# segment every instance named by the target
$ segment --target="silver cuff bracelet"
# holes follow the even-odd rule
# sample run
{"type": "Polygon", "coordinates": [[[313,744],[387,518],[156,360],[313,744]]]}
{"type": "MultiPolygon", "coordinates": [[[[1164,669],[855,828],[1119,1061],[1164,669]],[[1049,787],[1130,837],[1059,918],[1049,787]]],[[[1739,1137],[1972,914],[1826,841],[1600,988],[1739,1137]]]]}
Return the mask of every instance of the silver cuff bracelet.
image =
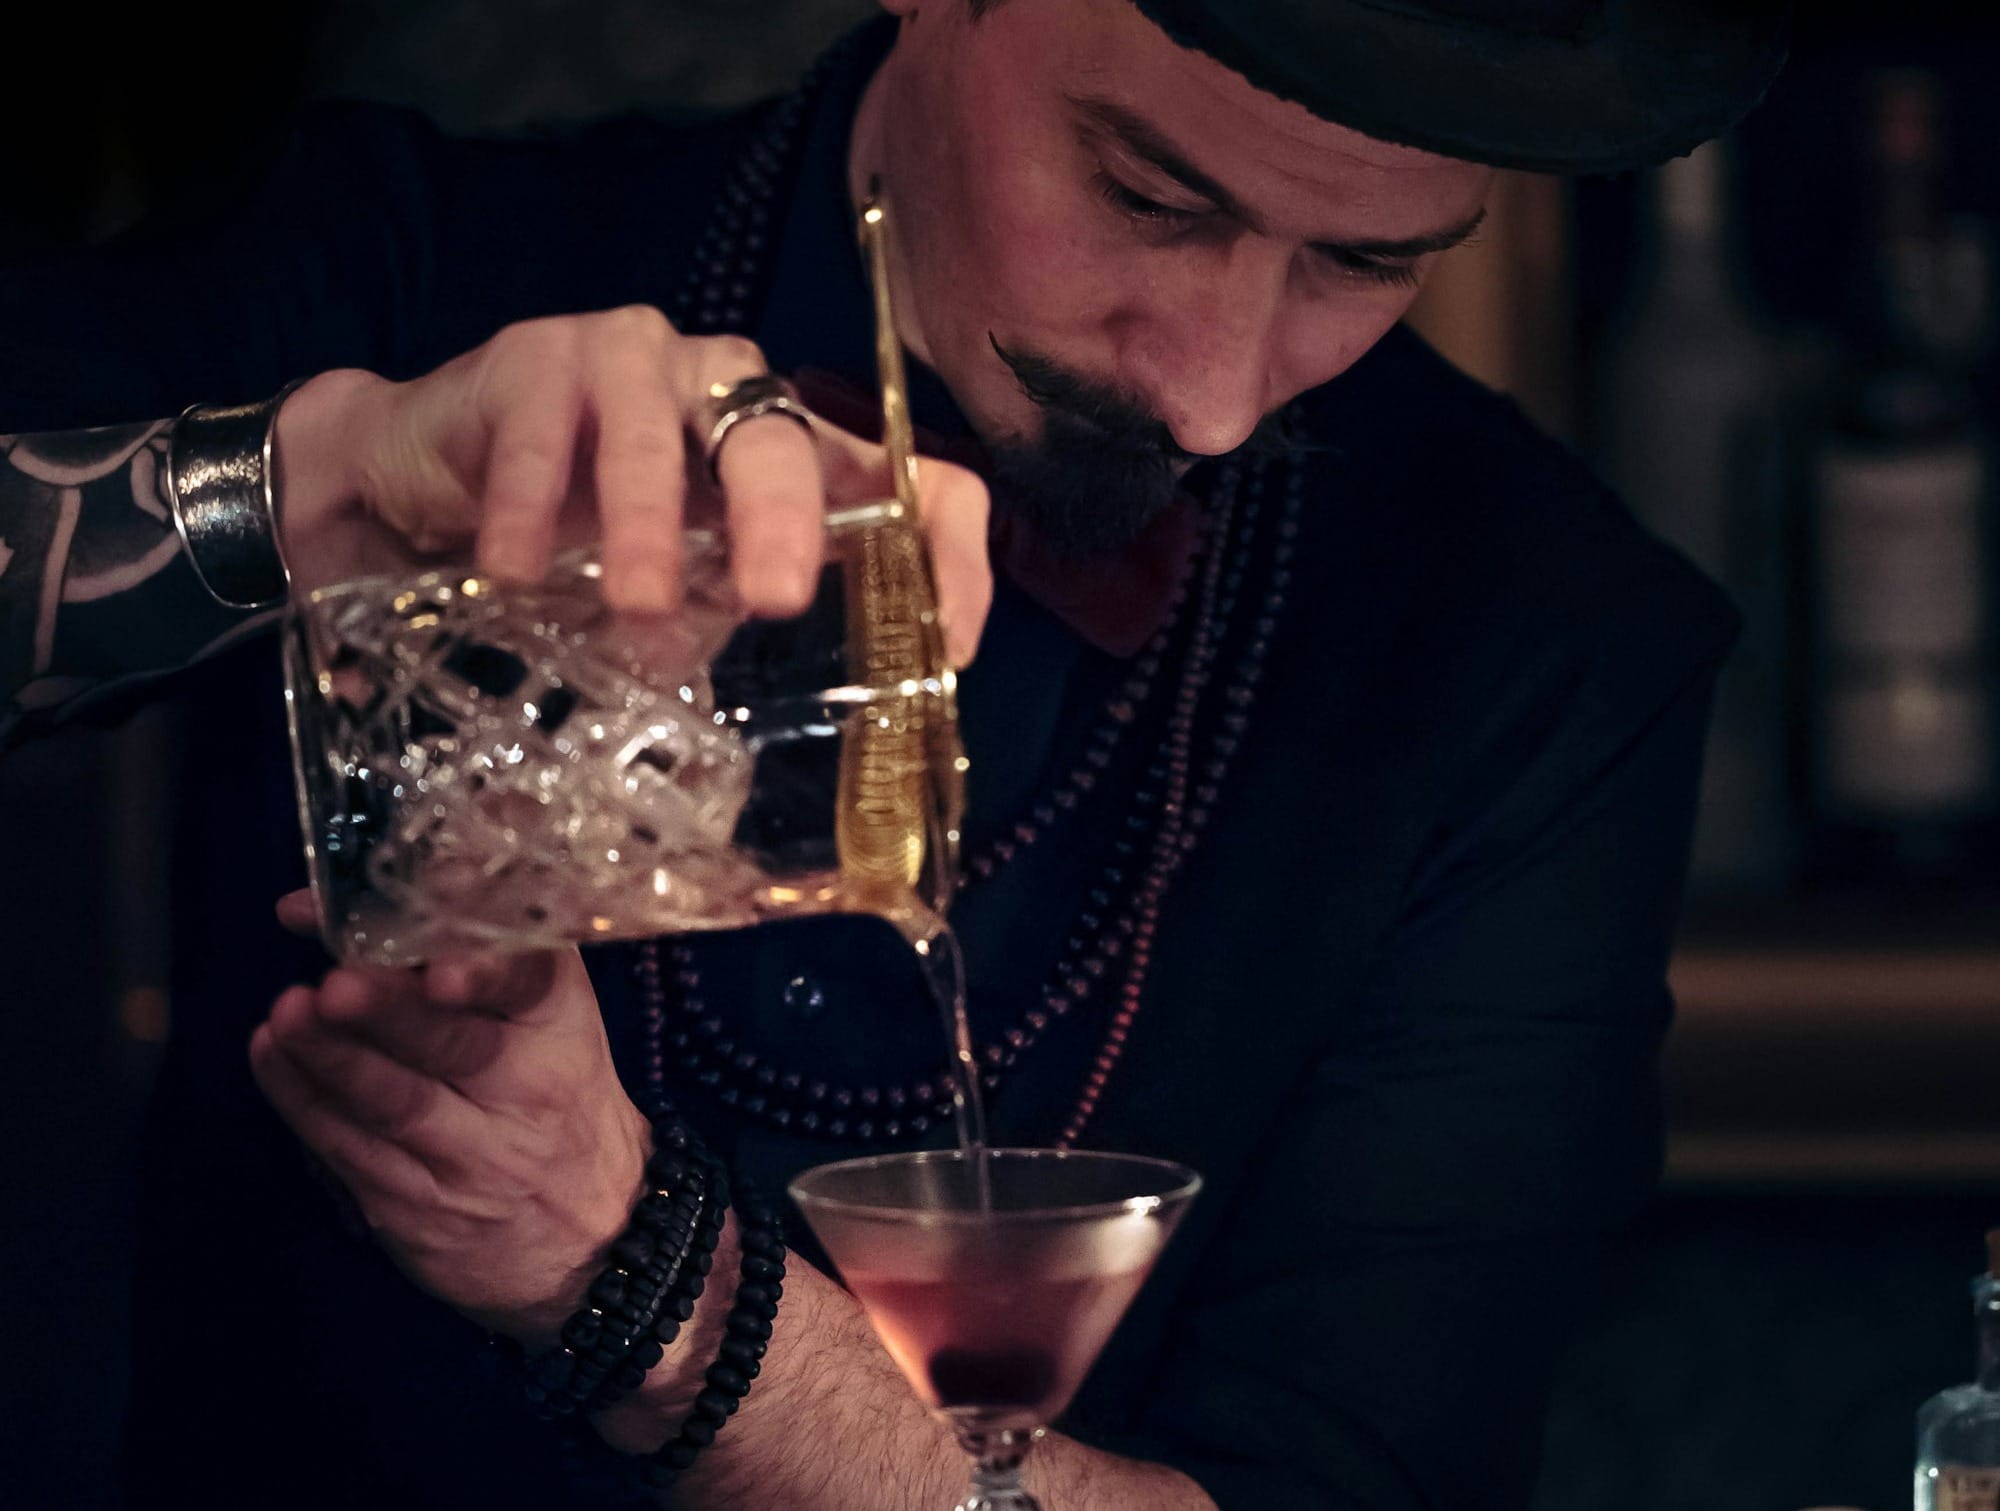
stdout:
{"type": "Polygon", "coordinates": [[[175,524],[199,580],[216,600],[232,608],[259,608],[281,602],[287,595],[289,577],[278,541],[272,475],[272,438],[279,407],[298,385],[294,381],[270,399],[249,405],[220,407],[194,406],[184,412],[171,429],[165,468],[167,492],[175,524]]]}

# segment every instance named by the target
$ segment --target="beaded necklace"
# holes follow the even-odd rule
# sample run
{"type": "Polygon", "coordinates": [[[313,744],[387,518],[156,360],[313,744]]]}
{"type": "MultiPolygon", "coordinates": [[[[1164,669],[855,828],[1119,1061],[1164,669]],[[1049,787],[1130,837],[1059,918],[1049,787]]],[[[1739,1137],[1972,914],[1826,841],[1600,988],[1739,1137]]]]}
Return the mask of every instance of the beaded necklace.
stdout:
{"type": "MultiPolygon", "coordinates": [[[[1093,1118],[1139,1014],[1161,911],[1172,882],[1199,842],[1241,741],[1290,582],[1303,488],[1301,460],[1226,461],[1220,468],[1205,512],[1202,545],[1178,584],[1170,614],[1108,699],[1076,766],[1023,816],[966,859],[959,893],[983,884],[1064,822],[1092,793],[1131,729],[1153,723],[1145,717],[1172,680],[1159,748],[1132,789],[1130,803],[1036,1006],[977,1052],[984,1086],[993,1090],[1054,1022],[1109,990],[1115,1005],[1056,1148],[1072,1148],[1093,1118]],[[1284,472],[1275,520],[1264,507],[1273,469],[1284,472]],[[1232,642],[1237,650],[1227,681],[1215,687],[1217,659],[1232,642]]],[[[921,1134],[950,1113],[951,1070],[906,1084],[855,1087],[833,1084],[738,1045],[703,999],[694,950],[685,941],[642,944],[635,967],[642,1005],[645,1078],[653,1106],[668,1105],[667,1056],[725,1104],[770,1123],[830,1140],[867,1142],[921,1134]]],[[[774,199],[795,164],[802,124],[824,78],[846,59],[844,47],[828,55],[795,93],[780,104],[734,164],[672,308],[676,327],[690,334],[743,329],[766,271],[774,199]]]]}

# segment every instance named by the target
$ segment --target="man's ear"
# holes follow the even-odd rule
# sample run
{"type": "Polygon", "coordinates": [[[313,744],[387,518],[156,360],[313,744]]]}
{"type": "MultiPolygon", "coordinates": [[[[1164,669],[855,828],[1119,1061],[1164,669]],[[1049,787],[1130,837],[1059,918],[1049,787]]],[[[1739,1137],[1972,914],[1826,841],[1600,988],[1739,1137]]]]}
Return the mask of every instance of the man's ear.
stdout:
{"type": "Polygon", "coordinates": [[[921,0],[878,0],[886,11],[900,18],[908,19],[915,13],[921,0]]]}

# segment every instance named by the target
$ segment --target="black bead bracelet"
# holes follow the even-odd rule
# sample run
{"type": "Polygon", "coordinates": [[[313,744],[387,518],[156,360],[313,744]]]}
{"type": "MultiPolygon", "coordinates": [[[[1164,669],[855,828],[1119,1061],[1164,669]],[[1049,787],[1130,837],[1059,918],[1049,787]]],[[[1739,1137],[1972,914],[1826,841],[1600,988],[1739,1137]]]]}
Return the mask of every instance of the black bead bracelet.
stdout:
{"type": "Polygon", "coordinates": [[[647,1164],[648,1191],[640,1199],[626,1228],[610,1247],[610,1264],[592,1283],[584,1305],[564,1322],[559,1346],[530,1363],[524,1390],[531,1404],[546,1418],[599,1410],[636,1388],[662,1357],[673,1333],[658,1337],[658,1321],[668,1313],[691,1314],[693,1299],[699,1297],[728,1200],[727,1177],[680,1123],[664,1119],[655,1129],[655,1150],[647,1164]]]}
{"type": "Polygon", "coordinates": [[[782,1291],[786,1251],[779,1211],[746,1185],[739,1187],[737,1204],[740,1248],[739,1281],[717,1358],[705,1371],[705,1384],[676,1433],[645,1465],[646,1483],[657,1490],[670,1487],[710,1443],[747,1394],[761,1367],[782,1291]]]}
{"type": "Polygon", "coordinates": [[[675,1341],[683,1324],[689,1319],[703,1293],[729,1205],[729,1189],[726,1175],[717,1167],[711,1177],[714,1197],[702,1211],[693,1231],[679,1280],[663,1297],[650,1322],[651,1340],[662,1349],[675,1341]]]}
{"type": "MultiPolygon", "coordinates": [[[[670,1107],[661,1106],[654,1128],[654,1150],[646,1165],[646,1188],[579,1310],[566,1319],[558,1346],[529,1363],[525,1393],[546,1419],[602,1410],[638,1387],[675,1341],[703,1294],[732,1198],[728,1173],[670,1107]]],[[[653,1489],[672,1486],[737,1409],[761,1370],[782,1290],[787,1252],[779,1209],[745,1185],[736,1192],[741,1253],[737,1288],[724,1323],[725,1336],[691,1408],[667,1444],[643,1460],[642,1476],[653,1489]]]]}

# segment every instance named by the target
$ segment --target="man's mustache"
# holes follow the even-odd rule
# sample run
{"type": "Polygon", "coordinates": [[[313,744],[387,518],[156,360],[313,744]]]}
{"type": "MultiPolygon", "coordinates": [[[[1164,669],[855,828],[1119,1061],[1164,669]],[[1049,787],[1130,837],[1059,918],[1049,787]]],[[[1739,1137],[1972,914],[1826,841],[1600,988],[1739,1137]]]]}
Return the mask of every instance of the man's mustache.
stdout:
{"type": "Polygon", "coordinates": [[[989,333],[989,339],[997,355],[1008,367],[1025,396],[1043,410],[1076,421],[1101,435],[1104,441],[1119,448],[1156,454],[1166,464],[1191,463],[1197,459],[1177,446],[1170,429],[1133,402],[1108,387],[1072,373],[1038,352],[1010,351],[989,333]]]}
{"type": "MultiPolygon", "coordinates": [[[[1108,386],[1073,373],[1042,354],[1024,350],[1010,351],[989,331],[989,341],[999,358],[1007,365],[1024,395],[1043,410],[1085,426],[1110,447],[1156,457],[1163,464],[1180,469],[1206,459],[1179,447],[1169,426],[1149,414],[1143,407],[1108,386]]],[[[1239,451],[1251,456],[1285,456],[1304,448],[1294,433],[1283,409],[1263,417],[1239,451]]]]}

